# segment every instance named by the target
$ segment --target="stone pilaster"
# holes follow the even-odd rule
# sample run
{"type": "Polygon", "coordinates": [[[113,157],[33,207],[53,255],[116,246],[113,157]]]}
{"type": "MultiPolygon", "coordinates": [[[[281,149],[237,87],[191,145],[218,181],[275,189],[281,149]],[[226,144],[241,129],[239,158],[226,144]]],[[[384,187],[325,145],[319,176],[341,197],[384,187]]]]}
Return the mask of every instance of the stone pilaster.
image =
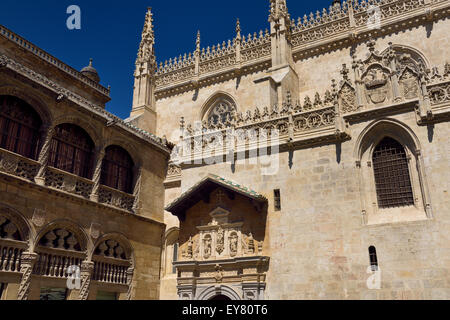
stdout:
{"type": "Polygon", "coordinates": [[[135,268],[131,267],[127,270],[127,278],[128,290],[126,298],[126,300],[132,300],[133,298],[133,290],[134,292],[133,281],[134,269],[135,268]]]}
{"type": "Polygon", "coordinates": [[[30,291],[31,282],[33,269],[38,257],[37,253],[25,252],[21,254],[21,265],[20,272],[22,273],[22,277],[18,292],[18,300],[28,300],[29,295],[30,291]]]}
{"type": "Polygon", "coordinates": [[[94,268],[94,262],[88,261],[83,261],[82,265],[81,266],[81,288],[79,294],[79,300],[88,300],[91,278],[94,268]]]}

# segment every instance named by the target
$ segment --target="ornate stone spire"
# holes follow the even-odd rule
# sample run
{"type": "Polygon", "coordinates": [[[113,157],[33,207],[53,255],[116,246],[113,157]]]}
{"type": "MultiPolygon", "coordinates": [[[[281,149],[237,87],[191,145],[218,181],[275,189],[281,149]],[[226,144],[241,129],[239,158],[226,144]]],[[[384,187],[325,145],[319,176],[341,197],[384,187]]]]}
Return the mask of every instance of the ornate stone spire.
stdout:
{"type": "Polygon", "coordinates": [[[239,18],[237,18],[236,27],[236,39],[241,39],[241,29],[240,22],[239,18]]]}
{"type": "Polygon", "coordinates": [[[200,49],[201,41],[200,30],[198,30],[196,42],[196,51],[199,52],[200,52],[200,51],[201,47],[200,49]]]}
{"type": "Polygon", "coordinates": [[[142,34],[142,38],[139,49],[136,64],[148,62],[153,66],[157,65],[156,64],[156,60],[154,52],[154,48],[155,40],[153,26],[153,15],[149,6],[146,16],[145,22],[142,34]]]}
{"type": "Polygon", "coordinates": [[[286,2],[286,0],[270,0],[270,13],[269,17],[270,27],[272,66],[268,71],[272,80],[273,80],[280,89],[271,96],[271,101],[277,101],[278,106],[282,106],[286,99],[286,92],[290,91],[291,97],[296,102],[299,98],[299,79],[296,71],[292,53],[291,34],[291,21],[286,2]]]}
{"type": "Polygon", "coordinates": [[[269,19],[269,22],[275,21],[279,20],[283,18],[288,20],[290,23],[290,16],[287,9],[286,0],[270,0],[271,4],[269,19]]]}
{"type": "Polygon", "coordinates": [[[156,130],[156,123],[155,98],[154,94],[155,90],[155,74],[157,66],[154,51],[155,40],[153,26],[153,15],[150,7],[149,7],[146,14],[144,26],[142,33],[142,39],[139,48],[136,61],[136,69],[134,74],[135,80],[133,96],[133,105],[130,117],[135,120],[134,124],[139,127],[154,134],[156,130]]]}

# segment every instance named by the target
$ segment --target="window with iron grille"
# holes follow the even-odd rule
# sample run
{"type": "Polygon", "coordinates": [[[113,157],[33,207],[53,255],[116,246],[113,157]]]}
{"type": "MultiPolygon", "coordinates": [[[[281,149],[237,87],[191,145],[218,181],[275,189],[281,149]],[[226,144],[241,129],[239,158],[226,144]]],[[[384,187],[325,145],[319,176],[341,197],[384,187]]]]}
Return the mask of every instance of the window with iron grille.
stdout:
{"type": "Polygon", "coordinates": [[[281,196],[280,191],[281,190],[277,189],[275,190],[274,191],[274,205],[275,211],[280,211],[281,209],[281,196]]]}
{"type": "Polygon", "coordinates": [[[411,183],[407,156],[404,147],[393,138],[385,137],[378,145],[374,151],[373,158],[373,164],[378,202],[379,208],[390,208],[414,205],[414,200],[411,183]]]}
{"type": "Polygon", "coordinates": [[[39,141],[39,131],[42,123],[40,118],[34,109],[25,102],[13,96],[0,96],[0,147],[28,158],[37,160],[37,156],[39,141]]]}
{"type": "Polygon", "coordinates": [[[101,184],[128,193],[132,193],[133,173],[133,169],[134,165],[133,161],[127,151],[122,148],[118,146],[111,146],[106,149],[102,167],[101,184]]]}
{"type": "Polygon", "coordinates": [[[75,125],[69,124],[63,124],[56,127],[54,135],[52,139],[50,148],[49,165],[55,168],[60,169],[79,176],[90,179],[92,175],[93,158],[94,150],[94,143],[86,132],[81,128],[75,125]]]}
{"type": "Polygon", "coordinates": [[[377,256],[376,249],[374,246],[370,246],[369,249],[369,253],[370,263],[372,271],[378,271],[378,261],[377,256]]]}

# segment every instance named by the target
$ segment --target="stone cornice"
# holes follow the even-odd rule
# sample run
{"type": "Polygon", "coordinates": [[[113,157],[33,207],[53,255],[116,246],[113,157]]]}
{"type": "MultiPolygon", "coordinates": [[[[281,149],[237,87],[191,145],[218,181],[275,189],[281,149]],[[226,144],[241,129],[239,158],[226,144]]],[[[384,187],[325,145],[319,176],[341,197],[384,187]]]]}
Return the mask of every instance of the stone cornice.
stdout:
{"type": "MultiPolygon", "coordinates": [[[[292,48],[294,60],[302,59],[359,43],[361,43],[374,36],[380,36],[446,17],[450,12],[450,0],[431,0],[427,1],[411,0],[374,0],[373,3],[353,1],[351,6],[347,4],[341,7],[323,11],[320,15],[312,14],[298,20],[298,23],[292,22],[292,48]],[[372,29],[367,25],[369,5],[379,6],[383,17],[380,22],[380,28],[372,29]]],[[[256,50],[245,62],[236,60],[219,63],[223,59],[228,58],[230,49],[224,48],[216,50],[209,58],[204,58],[201,63],[209,62],[216,66],[205,73],[195,74],[193,59],[175,60],[162,68],[156,73],[157,84],[156,97],[160,99],[222,81],[236,78],[240,75],[259,69],[263,65],[263,69],[271,67],[271,56],[264,50],[258,50],[265,46],[270,47],[270,43],[265,42],[265,36],[254,37],[247,49],[243,44],[241,50],[256,50]]]]}
{"type": "Polygon", "coordinates": [[[28,52],[43,60],[59,69],[77,80],[87,85],[106,97],[110,98],[110,90],[97,83],[86,77],[80,72],[69,66],[33,44],[0,24],[0,35],[19,46],[28,52]]]}
{"type": "Polygon", "coordinates": [[[173,265],[178,268],[185,268],[189,269],[194,268],[199,268],[206,267],[204,268],[213,267],[213,268],[218,265],[225,267],[228,265],[233,265],[237,264],[242,265],[254,265],[269,264],[270,258],[266,256],[248,256],[246,257],[242,257],[227,259],[200,261],[193,260],[191,261],[182,261],[174,262],[173,265]]]}

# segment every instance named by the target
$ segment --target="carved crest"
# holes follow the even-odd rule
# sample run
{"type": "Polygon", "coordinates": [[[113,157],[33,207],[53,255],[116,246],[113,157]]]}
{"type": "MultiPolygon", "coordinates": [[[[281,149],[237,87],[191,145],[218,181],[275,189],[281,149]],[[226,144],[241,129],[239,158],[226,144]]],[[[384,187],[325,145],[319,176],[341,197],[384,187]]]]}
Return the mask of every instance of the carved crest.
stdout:
{"type": "Polygon", "coordinates": [[[385,102],[388,97],[388,74],[379,66],[374,66],[368,70],[363,80],[366,88],[366,92],[367,100],[375,104],[379,104],[385,102]]]}
{"type": "Polygon", "coordinates": [[[416,75],[407,67],[403,73],[403,74],[400,79],[400,83],[402,84],[403,90],[403,96],[407,99],[413,99],[418,97],[419,92],[418,81],[416,75]]]}

